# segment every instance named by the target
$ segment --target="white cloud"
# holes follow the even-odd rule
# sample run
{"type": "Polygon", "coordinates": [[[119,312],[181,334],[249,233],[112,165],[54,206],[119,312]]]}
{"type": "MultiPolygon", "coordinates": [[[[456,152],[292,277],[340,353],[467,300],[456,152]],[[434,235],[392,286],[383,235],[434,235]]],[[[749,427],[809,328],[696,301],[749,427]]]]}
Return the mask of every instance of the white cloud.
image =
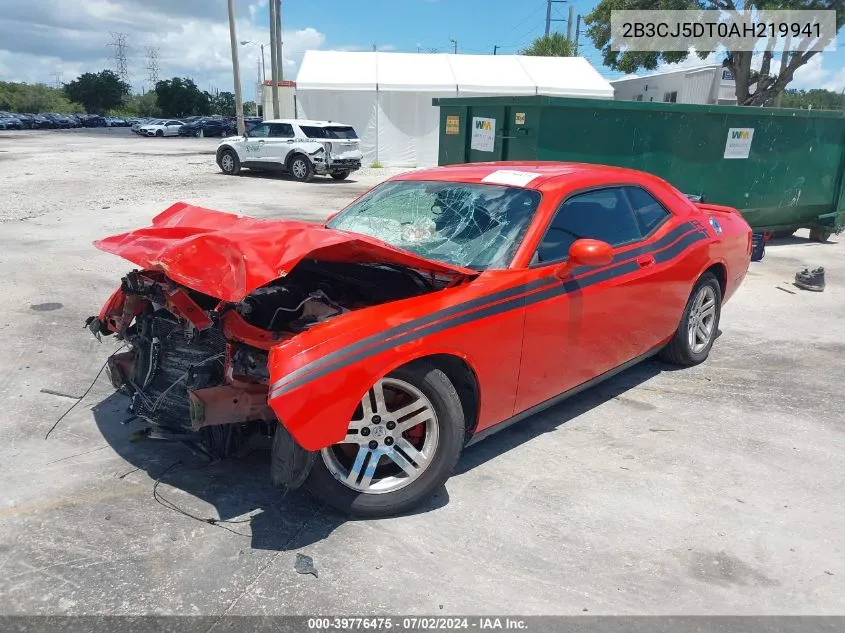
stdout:
{"type": "MultiPolygon", "coordinates": [[[[158,48],[159,79],[177,76],[193,77],[200,89],[232,90],[231,50],[225,0],[87,0],[83,2],[68,2],[64,0],[29,0],[24,3],[14,3],[0,12],[0,74],[5,80],[53,83],[57,71],[66,82],[83,72],[114,68],[110,31],[127,33],[129,78],[135,89],[149,88],[145,56],[146,46],[158,48]]],[[[293,78],[305,49],[324,47],[325,36],[313,27],[283,32],[285,77],[293,78]]],[[[236,21],[238,41],[250,40],[260,43],[269,41],[269,29],[259,26],[260,21],[266,23],[267,0],[255,0],[248,5],[241,3],[236,21]]],[[[254,93],[260,49],[253,46],[238,46],[245,98],[254,93]]],[[[270,67],[270,52],[265,48],[268,74],[270,67]]]]}

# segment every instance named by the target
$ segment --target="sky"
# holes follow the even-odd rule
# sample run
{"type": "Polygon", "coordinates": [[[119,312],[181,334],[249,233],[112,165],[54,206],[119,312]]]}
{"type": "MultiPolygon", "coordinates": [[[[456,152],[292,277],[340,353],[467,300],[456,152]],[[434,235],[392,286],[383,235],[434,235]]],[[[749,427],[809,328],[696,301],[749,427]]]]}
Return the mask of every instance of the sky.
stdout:
{"type": "MultiPolygon", "coordinates": [[[[150,89],[146,55],[147,46],[158,49],[158,77],[191,76],[202,89],[231,90],[233,86],[226,0],[0,0],[0,80],[51,83],[71,80],[83,72],[114,68],[112,32],[126,33],[129,81],[137,91],[150,89]]],[[[458,53],[491,54],[494,46],[499,46],[499,54],[515,54],[544,32],[546,0],[282,0],[285,79],[294,79],[305,49],[359,50],[453,52],[456,39],[458,53]]],[[[839,51],[820,53],[798,71],[790,87],[845,90],[845,43],[839,51]]],[[[235,0],[238,39],[264,43],[269,42],[268,0],[235,0]]],[[[244,98],[249,100],[255,92],[260,51],[256,45],[239,46],[244,98]]],[[[600,55],[582,31],[579,51],[609,80],[623,75],[602,66],[600,55]]],[[[554,2],[552,30],[566,31],[569,2],[554,2]]],[[[587,15],[598,0],[570,0],[577,15],[587,15]]],[[[692,66],[704,63],[696,57],[681,65],[692,66]]],[[[267,49],[267,73],[271,63],[267,49]]],[[[717,55],[707,61],[722,61],[717,55]]]]}

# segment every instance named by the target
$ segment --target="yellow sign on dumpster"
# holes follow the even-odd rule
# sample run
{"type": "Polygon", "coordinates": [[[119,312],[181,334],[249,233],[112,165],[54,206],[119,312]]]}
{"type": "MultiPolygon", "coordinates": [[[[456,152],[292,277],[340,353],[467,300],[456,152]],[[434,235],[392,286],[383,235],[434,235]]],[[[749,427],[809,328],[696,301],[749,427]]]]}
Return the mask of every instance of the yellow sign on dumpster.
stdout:
{"type": "Polygon", "coordinates": [[[458,135],[460,132],[460,116],[446,116],[446,135],[458,135]]]}

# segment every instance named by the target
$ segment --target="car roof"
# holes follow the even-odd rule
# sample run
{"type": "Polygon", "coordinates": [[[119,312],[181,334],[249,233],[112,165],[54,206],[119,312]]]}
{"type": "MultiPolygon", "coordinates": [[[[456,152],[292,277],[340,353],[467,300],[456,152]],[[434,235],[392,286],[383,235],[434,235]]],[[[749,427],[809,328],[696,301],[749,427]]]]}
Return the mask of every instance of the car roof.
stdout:
{"type": "Polygon", "coordinates": [[[341,122],[333,121],[303,120],[305,119],[265,119],[263,123],[282,123],[302,125],[317,127],[327,127],[331,126],[352,127],[349,125],[341,122]]]}
{"type": "Polygon", "coordinates": [[[395,176],[389,180],[409,180],[501,184],[539,190],[554,190],[563,185],[577,187],[606,182],[629,183],[641,183],[647,181],[656,181],[661,180],[650,174],[633,169],[586,163],[534,161],[501,161],[463,164],[431,168],[408,172],[395,176]]]}

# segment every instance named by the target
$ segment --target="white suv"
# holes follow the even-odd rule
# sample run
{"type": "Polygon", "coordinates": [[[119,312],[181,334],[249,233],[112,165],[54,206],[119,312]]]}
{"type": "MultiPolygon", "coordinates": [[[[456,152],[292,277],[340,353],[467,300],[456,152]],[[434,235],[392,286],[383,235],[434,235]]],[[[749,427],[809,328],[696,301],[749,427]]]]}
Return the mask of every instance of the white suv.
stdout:
{"type": "Polygon", "coordinates": [[[351,172],[360,168],[362,159],[359,140],[352,126],[326,121],[280,119],[264,121],[250,128],[243,137],[235,136],[222,139],[216,153],[216,162],[225,174],[236,175],[243,168],[289,172],[294,179],[305,182],[311,180],[315,174],[328,175],[337,180],[344,180],[351,172]]]}

